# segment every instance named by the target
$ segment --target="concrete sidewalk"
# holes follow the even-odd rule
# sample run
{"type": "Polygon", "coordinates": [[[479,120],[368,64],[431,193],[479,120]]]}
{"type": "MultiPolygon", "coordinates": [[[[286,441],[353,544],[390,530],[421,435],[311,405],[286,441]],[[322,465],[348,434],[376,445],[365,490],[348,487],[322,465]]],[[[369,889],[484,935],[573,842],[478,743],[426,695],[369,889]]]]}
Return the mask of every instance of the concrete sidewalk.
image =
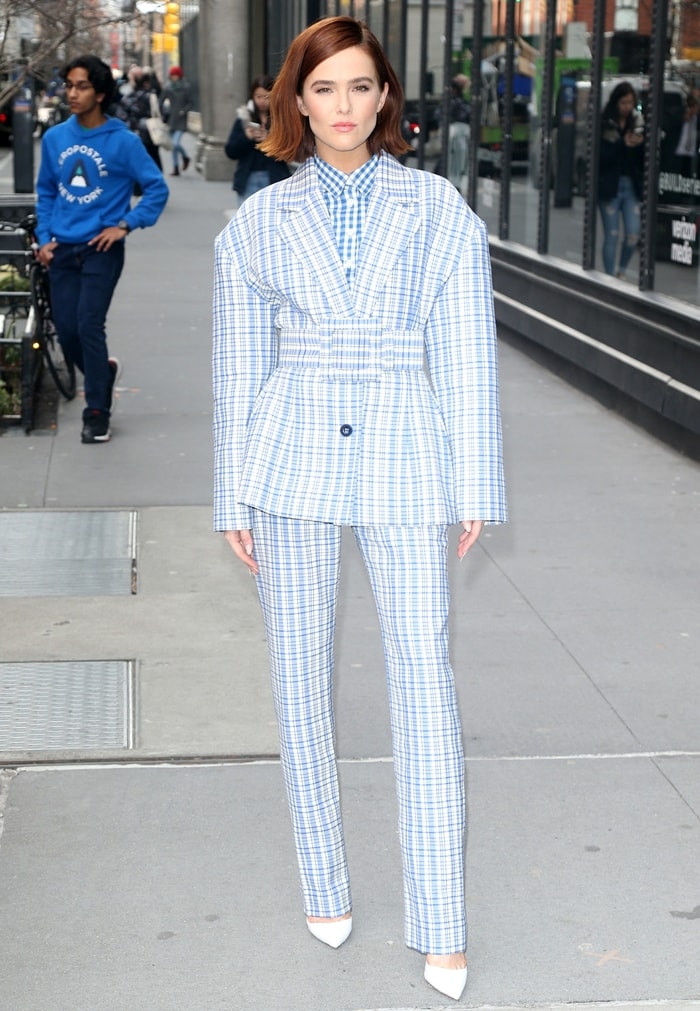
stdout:
{"type": "MultiPolygon", "coordinates": [[[[125,365],[110,445],[80,445],[80,401],[61,406],[57,431],[0,436],[0,677],[6,701],[25,674],[35,695],[26,709],[0,706],[0,1005],[1,1011],[214,1011],[350,1011],[456,1007],[422,983],[422,959],[403,944],[400,872],[389,731],[378,628],[368,584],[351,537],[347,536],[337,648],[338,744],[355,915],[353,938],[337,952],[321,947],[304,929],[267,680],[265,649],[254,584],[212,530],[209,365],[212,241],[232,206],[231,189],[188,173],[172,181],[170,204],[157,228],[129,237],[126,269],[110,316],[110,348],[125,365]],[[43,746],[8,747],[8,728],[35,718],[48,697],[48,711],[72,714],[83,704],[100,719],[107,692],[66,680],[61,698],[51,674],[82,665],[128,664],[130,741],[124,746],[60,744],[61,727],[47,728],[43,746]],[[107,558],[72,533],[98,515],[130,530],[128,545],[107,558]],[[66,578],[66,590],[44,595],[28,579],[37,564],[66,578]],[[93,589],[99,564],[128,575],[127,591],[93,589]],[[19,545],[15,531],[21,514],[32,535],[19,545]]],[[[469,789],[468,887],[471,976],[460,1007],[700,1007],[700,580],[700,468],[504,345],[501,350],[510,525],[488,530],[471,557],[453,571],[453,659],[460,687],[469,789]]]]}

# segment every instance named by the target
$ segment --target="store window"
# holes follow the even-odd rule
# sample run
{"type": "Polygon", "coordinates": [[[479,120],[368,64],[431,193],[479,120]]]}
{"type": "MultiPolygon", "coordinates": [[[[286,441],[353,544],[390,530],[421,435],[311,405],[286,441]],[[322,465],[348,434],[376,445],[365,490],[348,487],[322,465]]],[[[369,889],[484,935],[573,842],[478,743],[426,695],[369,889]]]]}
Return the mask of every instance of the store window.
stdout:
{"type": "Polygon", "coordinates": [[[663,57],[664,70],[659,109],[653,118],[649,109],[654,97],[650,74],[653,26],[661,11],[633,0],[583,0],[543,5],[536,0],[500,0],[486,5],[481,37],[465,36],[461,61],[474,89],[477,73],[480,96],[478,124],[472,114],[472,144],[478,135],[478,180],[470,191],[475,209],[486,222],[491,234],[581,266],[697,304],[699,297],[700,209],[700,51],[690,46],[692,29],[687,16],[676,21],[669,39],[662,33],[658,46],[669,46],[663,57]],[[657,192],[647,206],[642,198],[645,171],[658,176],[657,192]],[[637,240],[645,228],[651,233],[649,267],[645,268],[637,240]],[[592,83],[595,56],[600,55],[602,78],[597,102],[593,102],[592,83]],[[593,25],[596,8],[604,26],[600,53],[596,55],[593,25]],[[547,49],[547,17],[555,33],[552,53],[547,49]],[[471,58],[473,51],[482,52],[478,71],[471,58]],[[629,115],[629,139],[621,126],[629,115]],[[641,283],[645,273],[654,283],[641,283]]]}
{"type": "Polygon", "coordinates": [[[639,22],[638,13],[639,0],[615,0],[614,27],[616,31],[637,31],[639,22]]]}
{"type": "Polygon", "coordinates": [[[563,1],[558,5],[554,21],[557,38],[556,58],[549,79],[546,70],[544,5],[535,0],[522,0],[518,2],[494,4],[484,31],[480,69],[482,95],[476,206],[492,234],[580,264],[581,256],[585,178],[585,97],[572,82],[590,71],[590,53],[585,31],[580,23],[566,21],[571,5],[563,1]],[[543,220],[540,203],[547,200],[547,221],[543,220]]]}
{"type": "Polygon", "coordinates": [[[697,305],[700,300],[700,89],[700,72],[689,74],[666,79],[664,89],[656,229],[655,290],[690,301],[697,305]]]}

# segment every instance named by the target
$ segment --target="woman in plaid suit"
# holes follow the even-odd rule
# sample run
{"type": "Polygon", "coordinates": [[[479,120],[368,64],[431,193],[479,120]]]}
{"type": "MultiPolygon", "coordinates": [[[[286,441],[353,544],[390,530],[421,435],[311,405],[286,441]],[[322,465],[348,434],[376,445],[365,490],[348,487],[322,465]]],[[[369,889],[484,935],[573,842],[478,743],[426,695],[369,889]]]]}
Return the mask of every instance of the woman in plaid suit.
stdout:
{"type": "Polygon", "coordinates": [[[293,42],[272,94],[272,129],[262,148],[270,157],[302,163],[295,175],[250,197],[217,239],[214,314],[214,369],[216,473],[215,525],[256,578],[265,624],[284,771],[309,931],[336,948],[352,931],[351,900],[339,804],[332,703],[333,642],[341,526],[351,525],[368,570],[381,622],[390,702],[404,879],[406,944],[426,954],[425,979],[442,992],[458,998],[467,980],[463,870],[465,812],[461,731],[447,641],[447,540],[449,524],[461,523],[457,552],[461,559],[474,544],[484,523],[505,521],[495,328],[486,230],[453,187],[440,177],[402,167],[395,157],[407,151],[399,129],[403,100],[401,87],[375,36],[358,20],[336,16],[313,24],[293,42]]]}

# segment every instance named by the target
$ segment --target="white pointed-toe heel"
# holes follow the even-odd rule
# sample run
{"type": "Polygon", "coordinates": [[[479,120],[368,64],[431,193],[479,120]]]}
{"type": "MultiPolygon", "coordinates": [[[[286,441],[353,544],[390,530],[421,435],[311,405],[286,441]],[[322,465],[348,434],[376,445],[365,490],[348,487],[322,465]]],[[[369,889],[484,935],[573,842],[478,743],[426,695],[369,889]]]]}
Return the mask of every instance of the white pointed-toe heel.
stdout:
{"type": "Polygon", "coordinates": [[[307,919],[307,926],[310,932],[314,937],[333,948],[338,948],[347,940],[352,930],[352,916],[348,918],[323,922],[312,922],[307,919]]]}
{"type": "Polygon", "coordinates": [[[466,986],[468,969],[450,969],[430,964],[426,961],[425,965],[424,976],[426,982],[441,993],[455,1000],[460,998],[466,986]]]}

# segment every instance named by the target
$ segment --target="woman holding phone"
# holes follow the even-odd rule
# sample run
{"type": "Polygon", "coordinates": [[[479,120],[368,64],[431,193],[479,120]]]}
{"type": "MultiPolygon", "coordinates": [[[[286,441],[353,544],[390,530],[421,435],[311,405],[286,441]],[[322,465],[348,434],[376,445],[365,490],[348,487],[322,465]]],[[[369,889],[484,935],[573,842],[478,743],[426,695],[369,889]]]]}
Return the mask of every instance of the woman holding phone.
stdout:
{"type": "Polygon", "coordinates": [[[238,162],[233,178],[233,188],[239,196],[239,205],[254,193],[273,183],[288,177],[290,172],[286,164],[269,157],[260,150],[258,145],[267,138],[270,128],[270,94],[274,80],[266,74],[253,79],[247,104],[239,108],[225,147],[225,153],[229,158],[238,162]]]}
{"type": "Polygon", "coordinates": [[[644,120],[637,108],[637,95],[631,83],[625,80],[615,86],[603,111],[599,167],[599,205],[604,233],[602,253],[605,272],[624,280],[626,269],[637,247],[639,240],[644,158],[644,120]],[[616,268],[620,233],[620,220],[623,224],[624,235],[619,254],[619,264],[616,268]]]}

